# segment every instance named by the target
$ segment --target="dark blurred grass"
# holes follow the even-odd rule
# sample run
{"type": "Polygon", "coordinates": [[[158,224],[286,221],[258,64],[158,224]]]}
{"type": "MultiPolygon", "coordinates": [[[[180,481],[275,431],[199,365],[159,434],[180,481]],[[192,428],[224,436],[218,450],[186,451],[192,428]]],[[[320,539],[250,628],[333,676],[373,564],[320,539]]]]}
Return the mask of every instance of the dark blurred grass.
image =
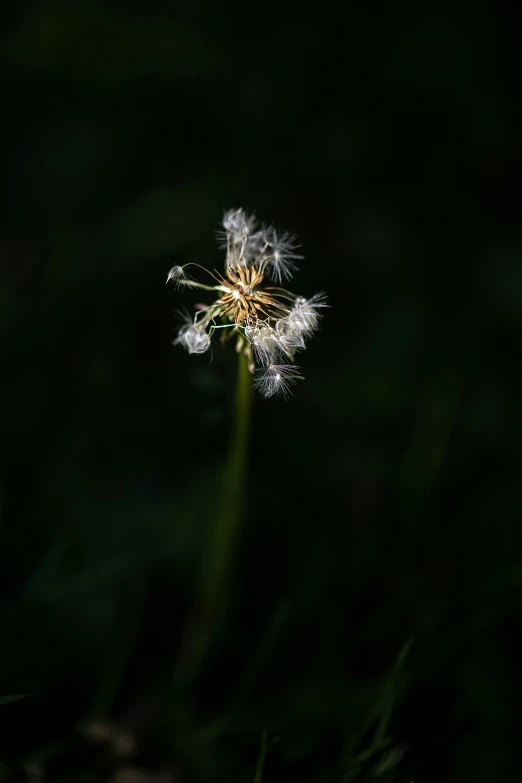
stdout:
{"type": "MultiPolygon", "coordinates": [[[[31,779],[22,768],[27,759],[46,766],[45,781],[113,780],[117,766],[164,771],[167,780],[253,780],[264,730],[279,740],[267,753],[263,780],[338,781],[348,772],[338,762],[376,705],[394,661],[409,637],[414,639],[403,670],[393,683],[392,748],[408,747],[397,768],[381,774],[381,781],[493,781],[520,776],[519,744],[521,535],[519,350],[522,322],[518,13],[507,4],[406,6],[320,6],[310,16],[272,5],[178,8],[166,3],[16,3],[3,13],[3,201],[0,217],[0,316],[3,366],[2,415],[0,696],[30,694],[0,707],[0,750],[4,779],[31,779]],[[229,606],[198,684],[182,699],[169,690],[177,648],[216,504],[229,429],[235,371],[233,355],[190,357],[171,347],[175,308],[195,299],[164,287],[168,267],[190,261],[216,268],[223,262],[214,237],[224,207],[242,205],[299,236],[306,257],[293,288],[304,296],[325,289],[333,306],[301,362],[306,379],[289,402],[256,402],[247,508],[229,606]],[[125,760],[75,730],[102,700],[112,722],[138,735],[137,755],[125,760]]],[[[357,779],[375,779],[377,758],[370,759],[357,779]]],[[[371,745],[373,725],[360,739],[362,752],[371,745]]]]}

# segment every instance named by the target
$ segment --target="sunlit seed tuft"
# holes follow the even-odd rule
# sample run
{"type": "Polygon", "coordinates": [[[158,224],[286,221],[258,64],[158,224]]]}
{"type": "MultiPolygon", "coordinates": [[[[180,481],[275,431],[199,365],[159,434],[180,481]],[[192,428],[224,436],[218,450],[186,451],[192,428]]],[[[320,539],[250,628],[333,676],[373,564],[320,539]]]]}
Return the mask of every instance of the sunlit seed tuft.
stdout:
{"type": "Polygon", "coordinates": [[[279,365],[271,364],[255,370],[254,384],[254,388],[266,398],[278,395],[281,395],[286,398],[291,394],[290,388],[299,379],[303,379],[299,372],[299,367],[292,365],[279,365]]]}
{"type": "Polygon", "coordinates": [[[179,344],[187,350],[189,354],[199,354],[204,353],[210,348],[210,338],[206,331],[201,327],[197,326],[183,326],[180,330],[177,337],[173,342],[173,344],[179,344]]]}
{"type": "Polygon", "coordinates": [[[169,271],[166,282],[168,284],[171,280],[178,287],[184,286],[190,288],[191,282],[184,270],[182,266],[173,266],[169,271]]]}

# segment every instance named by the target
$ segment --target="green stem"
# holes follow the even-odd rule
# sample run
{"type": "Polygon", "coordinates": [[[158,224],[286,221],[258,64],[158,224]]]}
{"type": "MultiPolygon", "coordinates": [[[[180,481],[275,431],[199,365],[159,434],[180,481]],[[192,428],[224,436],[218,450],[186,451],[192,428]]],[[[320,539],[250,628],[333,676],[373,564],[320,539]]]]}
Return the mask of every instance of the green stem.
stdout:
{"type": "Polygon", "coordinates": [[[235,539],[242,518],[245,496],[245,484],[252,403],[252,377],[248,367],[248,358],[241,351],[239,359],[235,408],[236,412],[231,441],[225,471],[223,490],[219,510],[217,515],[208,568],[204,585],[204,603],[210,614],[214,614],[226,590],[228,578],[230,574],[235,539]]]}
{"type": "Polygon", "coordinates": [[[238,355],[239,360],[235,406],[235,418],[226,462],[222,494],[210,539],[210,544],[204,571],[194,609],[189,619],[182,638],[175,678],[176,685],[186,685],[197,673],[206,654],[218,613],[225,602],[232,569],[235,544],[244,509],[247,457],[251,418],[253,391],[248,358],[242,350],[238,355]]]}

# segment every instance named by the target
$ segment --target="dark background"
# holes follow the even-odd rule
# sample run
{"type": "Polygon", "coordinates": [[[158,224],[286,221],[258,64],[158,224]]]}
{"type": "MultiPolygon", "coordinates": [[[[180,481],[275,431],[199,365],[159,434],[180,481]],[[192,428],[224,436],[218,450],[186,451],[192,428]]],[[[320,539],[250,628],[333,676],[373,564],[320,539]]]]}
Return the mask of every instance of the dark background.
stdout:
{"type": "Polygon", "coordinates": [[[505,3],[384,3],[302,6],[198,3],[193,9],[172,2],[20,1],[2,12],[2,206],[0,214],[1,358],[0,697],[26,696],[0,705],[0,781],[253,781],[263,730],[274,744],[265,761],[264,783],[366,781],[457,783],[516,780],[522,773],[520,744],[522,565],[520,430],[520,339],[522,328],[520,196],[519,14],[505,3]],[[171,345],[177,307],[193,305],[194,294],[165,287],[168,268],[191,261],[219,269],[224,259],[214,239],[224,209],[242,206],[298,235],[305,258],[291,288],[304,296],[327,290],[331,304],[320,332],[300,359],[306,378],[289,401],[256,399],[245,513],[228,604],[199,677],[186,694],[170,688],[183,623],[191,604],[217,503],[233,408],[235,357],[232,350],[192,357],[171,345]],[[361,757],[387,715],[390,746],[364,762],[361,757]],[[89,716],[104,717],[105,742],[83,724],[89,716]],[[114,739],[122,730],[133,735],[137,750],[124,752],[114,739]]]}

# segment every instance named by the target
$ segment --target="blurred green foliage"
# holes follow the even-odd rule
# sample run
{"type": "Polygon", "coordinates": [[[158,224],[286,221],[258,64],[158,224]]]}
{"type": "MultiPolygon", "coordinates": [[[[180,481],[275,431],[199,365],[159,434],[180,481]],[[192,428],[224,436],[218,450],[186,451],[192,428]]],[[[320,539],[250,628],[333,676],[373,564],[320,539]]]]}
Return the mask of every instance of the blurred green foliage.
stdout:
{"type": "Polygon", "coordinates": [[[519,348],[522,329],[522,262],[518,13],[506,3],[322,5],[309,14],[267,2],[262,6],[120,2],[20,0],[2,11],[3,201],[0,219],[0,324],[3,369],[0,510],[0,780],[67,782],[313,781],[452,782],[515,780],[521,775],[518,731],[522,565],[519,348]],[[194,305],[194,295],[164,287],[170,266],[191,261],[219,269],[223,260],[214,238],[224,207],[243,206],[299,235],[305,257],[293,288],[306,296],[325,289],[331,302],[322,331],[301,360],[306,379],[289,402],[257,400],[251,448],[247,508],[227,605],[203,671],[188,693],[172,689],[172,671],[216,507],[230,426],[235,372],[234,357],[215,349],[212,361],[173,349],[174,308],[194,305]]]}

